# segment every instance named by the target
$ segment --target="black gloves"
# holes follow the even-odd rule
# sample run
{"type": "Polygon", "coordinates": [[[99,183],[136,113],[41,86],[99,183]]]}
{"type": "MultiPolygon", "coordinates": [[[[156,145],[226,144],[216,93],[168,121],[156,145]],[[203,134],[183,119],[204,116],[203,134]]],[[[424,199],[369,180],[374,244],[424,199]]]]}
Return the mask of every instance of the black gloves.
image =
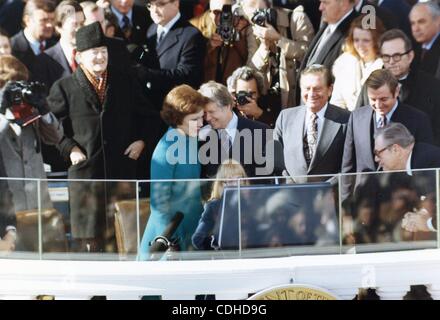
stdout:
{"type": "Polygon", "coordinates": [[[40,115],[46,115],[50,110],[46,100],[47,95],[46,91],[46,87],[44,84],[37,82],[31,82],[22,92],[24,102],[34,107],[39,111],[40,115]]]}
{"type": "Polygon", "coordinates": [[[5,114],[7,108],[11,107],[12,106],[14,101],[14,97],[18,94],[19,98],[21,96],[21,92],[20,88],[17,92],[17,82],[13,81],[9,81],[2,89],[0,93],[0,113],[5,114]]]}

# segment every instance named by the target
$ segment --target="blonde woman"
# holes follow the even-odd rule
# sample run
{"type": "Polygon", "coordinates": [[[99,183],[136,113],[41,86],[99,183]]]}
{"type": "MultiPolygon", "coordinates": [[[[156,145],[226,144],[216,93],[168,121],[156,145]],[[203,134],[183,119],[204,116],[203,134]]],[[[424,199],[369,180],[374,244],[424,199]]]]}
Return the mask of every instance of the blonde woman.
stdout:
{"type": "MultiPolygon", "coordinates": [[[[193,246],[198,250],[209,250],[213,248],[212,244],[213,240],[212,233],[216,224],[217,218],[220,212],[221,199],[223,192],[225,186],[237,185],[237,180],[233,179],[247,178],[245,171],[238,161],[230,159],[223,162],[220,166],[217,172],[215,181],[213,185],[210,198],[206,203],[198,225],[195,232],[192,237],[193,246]]],[[[250,183],[246,180],[241,183],[246,186],[250,183]]]]}
{"type": "Polygon", "coordinates": [[[376,28],[364,28],[363,23],[366,16],[360,16],[352,22],[344,48],[344,52],[335,62],[333,68],[333,72],[335,79],[334,87],[330,103],[351,111],[355,108],[357,100],[363,85],[366,80],[373,71],[383,68],[383,62],[379,55],[379,38],[384,30],[382,22],[376,18],[376,28]]]}

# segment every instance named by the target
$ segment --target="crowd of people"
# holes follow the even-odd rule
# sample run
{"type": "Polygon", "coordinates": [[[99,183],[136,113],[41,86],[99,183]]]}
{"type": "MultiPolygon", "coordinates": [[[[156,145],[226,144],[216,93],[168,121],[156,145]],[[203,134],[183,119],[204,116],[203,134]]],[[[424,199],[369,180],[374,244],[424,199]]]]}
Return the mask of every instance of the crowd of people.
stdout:
{"type": "MultiPolygon", "coordinates": [[[[151,214],[142,238],[140,259],[148,259],[150,245],[167,227],[177,211],[184,211],[184,218],[176,232],[181,250],[207,247],[212,219],[218,215],[218,203],[223,187],[216,183],[206,191],[195,180],[205,178],[231,178],[223,166],[236,167],[232,176],[253,177],[288,176],[293,184],[316,180],[306,177],[331,174],[436,168],[440,167],[440,53],[440,6],[438,1],[394,0],[210,0],[206,7],[183,0],[114,0],[82,1],[72,0],[8,0],[0,3],[0,175],[5,178],[41,178],[63,175],[70,179],[113,180],[156,180],[140,192],[151,200],[151,214]],[[189,184],[170,181],[194,179],[189,184]]],[[[116,197],[108,187],[97,184],[71,181],[69,185],[70,218],[73,238],[98,251],[103,250],[103,225],[107,214],[106,201],[116,197]],[[94,209],[83,210],[91,193],[96,194],[94,209]]],[[[1,184],[0,233],[0,251],[14,251],[17,233],[14,211],[38,209],[32,182],[5,179],[1,184]]],[[[348,178],[341,186],[345,209],[354,220],[375,206],[364,197],[349,197],[358,193],[363,184],[348,178]]],[[[420,210],[406,215],[402,226],[409,232],[435,230],[434,210],[420,210]]],[[[42,184],[43,206],[51,207],[46,185],[42,184]]],[[[352,233],[347,242],[363,242],[352,233]]]]}

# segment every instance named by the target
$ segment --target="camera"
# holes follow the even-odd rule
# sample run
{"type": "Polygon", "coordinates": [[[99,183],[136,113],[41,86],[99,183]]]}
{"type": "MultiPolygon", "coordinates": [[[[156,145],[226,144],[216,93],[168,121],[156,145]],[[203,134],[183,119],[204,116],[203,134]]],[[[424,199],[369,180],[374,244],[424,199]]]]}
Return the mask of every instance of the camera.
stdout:
{"type": "Polygon", "coordinates": [[[259,9],[255,11],[251,19],[252,23],[253,23],[260,26],[265,27],[267,23],[271,25],[276,29],[277,13],[273,8],[266,8],[264,9],[259,9]]]}
{"type": "Polygon", "coordinates": [[[29,83],[24,81],[13,81],[8,84],[3,95],[7,95],[8,107],[14,117],[16,123],[21,126],[24,127],[32,123],[41,117],[37,109],[33,106],[27,103],[26,100],[31,96],[37,94],[41,94],[44,90],[44,86],[38,83],[33,82],[29,83]]]}
{"type": "Polygon", "coordinates": [[[252,98],[252,94],[248,92],[244,91],[240,91],[234,96],[236,96],[236,100],[238,104],[238,105],[242,106],[247,104],[250,102],[248,98],[252,98]]]}
{"type": "Polygon", "coordinates": [[[235,23],[236,17],[233,13],[231,5],[224,5],[221,12],[220,17],[219,26],[218,24],[216,32],[220,35],[225,45],[231,45],[236,39],[236,31],[234,27],[235,23]]]}

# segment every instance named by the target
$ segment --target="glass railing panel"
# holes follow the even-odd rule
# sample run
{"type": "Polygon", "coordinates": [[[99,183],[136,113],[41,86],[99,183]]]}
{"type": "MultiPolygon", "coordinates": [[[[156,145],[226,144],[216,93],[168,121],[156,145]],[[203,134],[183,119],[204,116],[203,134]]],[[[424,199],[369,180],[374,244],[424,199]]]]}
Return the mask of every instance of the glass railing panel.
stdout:
{"type": "Polygon", "coordinates": [[[388,172],[355,174],[342,177],[343,192],[342,201],[343,212],[342,217],[342,226],[343,252],[349,253],[376,252],[433,248],[437,248],[437,233],[433,231],[420,231],[412,226],[424,216],[431,217],[437,213],[437,176],[435,170],[413,170],[411,175],[406,172],[388,172]]]}
{"type": "MultiPolygon", "coordinates": [[[[216,250],[217,234],[219,226],[218,197],[214,193],[222,194],[214,180],[195,180],[156,180],[149,182],[139,182],[139,188],[148,191],[149,197],[143,202],[139,200],[139,213],[149,209],[147,220],[141,214],[139,226],[140,240],[139,253],[137,259],[142,261],[151,260],[180,260],[209,259],[216,258],[218,254],[216,250]]],[[[231,257],[237,256],[236,251],[227,255],[231,257]]],[[[223,257],[226,253],[222,252],[219,256],[223,257]]]]}
{"type": "Polygon", "coordinates": [[[49,207],[47,194],[44,194],[40,200],[39,193],[40,184],[38,180],[6,178],[0,181],[0,234],[1,240],[0,253],[0,257],[4,258],[31,259],[39,259],[41,256],[41,236],[39,233],[39,224],[44,223],[44,218],[49,207]],[[40,218],[40,208],[42,208],[42,221],[40,218]],[[14,232],[14,227],[17,232],[14,232]]]}
{"type": "MultiPolygon", "coordinates": [[[[42,225],[42,250],[44,259],[95,260],[119,260],[123,258],[126,239],[130,239],[131,228],[122,229],[122,225],[130,226],[137,221],[137,194],[136,181],[72,180],[50,180],[42,182],[41,194],[50,194],[50,214],[47,218],[47,223],[42,225]]],[[[135,243],[134,248],[138,248],[135,243]]]]}
{"type": "Polygon", "coordinates": [[[327,176],[273,178],[269,179],[241,179],[240,190],[231,191],[231,195],[240,192],[239,216],[240,220],[240,241],[241,257],[246,258],[284,256],[316,254],[340,254],[339,219],[339,212],[338,197],[339,191],[338,176],[327,176]]]}

